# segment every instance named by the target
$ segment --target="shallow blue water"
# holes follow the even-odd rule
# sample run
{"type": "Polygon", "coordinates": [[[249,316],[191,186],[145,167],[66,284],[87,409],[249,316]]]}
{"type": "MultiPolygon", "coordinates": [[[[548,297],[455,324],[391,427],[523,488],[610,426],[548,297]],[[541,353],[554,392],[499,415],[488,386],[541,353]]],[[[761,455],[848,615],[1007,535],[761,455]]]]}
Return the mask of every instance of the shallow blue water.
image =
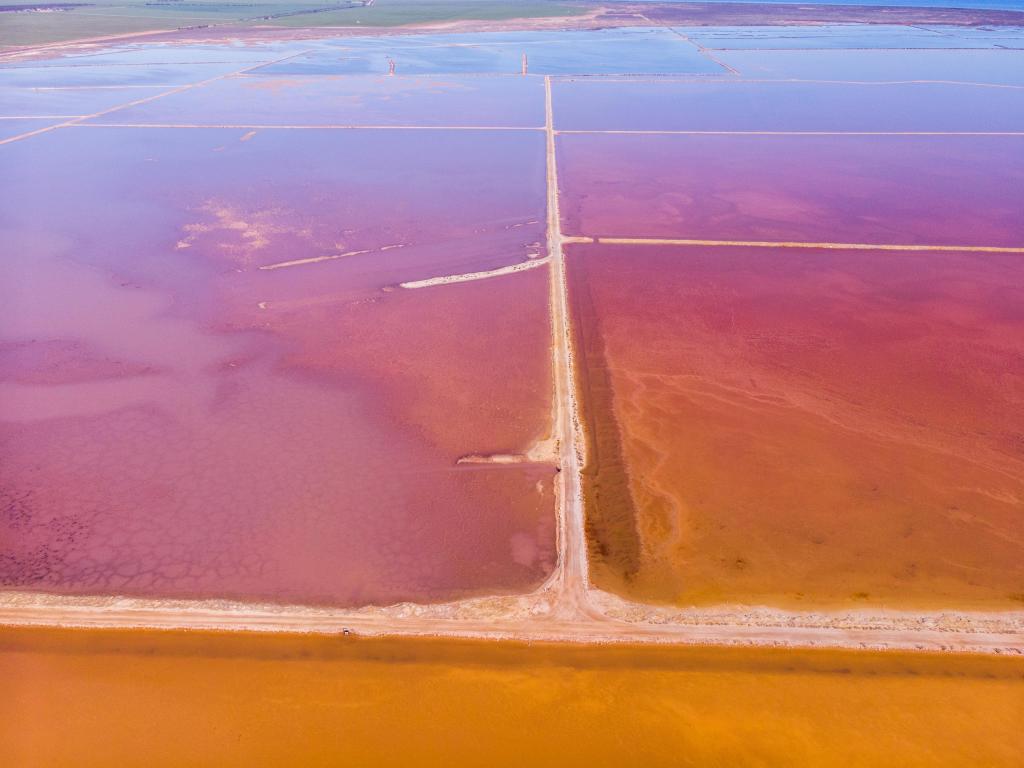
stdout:
{"type": "Polygon", "coordinates": [[[6,119],[0,120],[0,140],[7,139],[17,135],[22,134],[48,126],[57,124],[62,121],[58,119],[22,119],[6,119]]]}
{"type": "Polygon", "coordinates": [[[866,49],[980,49],[1024,47],[1024,27],[965,28],[947,25],[916,26],[851,24],[830,24],[824,25],[690,27],[678,26],[673,28],[706,48],[719,50],[866,49]]]}
{"type": "Polygon", "coordinates": [[[668,29],[654,27],[592,30],[506,32],[365,38],[342,38],[310,54],[257,70],[266,74],[350,74],[387,73],[392,60],[399,74],[516,73],[521,71],[523,54],[527,55],[530,74],[722,74],[724,69],[701,54],[696,47],[668,29]]]}
{"type": "Polygon", "coordinates": [[[148,66],[124,65],[96,66],[47,66],[43,61],[36,66],[0,67],[0,86],[25,87],[112,86],[174,86],[192,83],[238,70],[243,64],[234,63],[165,65],[159,64],[148,66]]]}
{"type": "Polygon", "coordinates": [[[250,44],[227,42],[219,44],[127,43],[100,50],[75,53],[41,61],[32,60],[4,62],[0,68],[34,68],[43,65],[50,67],[122,66],[142,66],[151,67],[159,65],[171,66],[201,64],[235,64],[237,69],[251,63],[259,63],[306,50],[311,46],[300,41],[262,41],[250,44]]]}
{"type": "Polygon", "coordinates": [[[881,82],[918,80],[1007,85],[1024,85],[1024,51],[1010,50],[738,50],[716,52],[716,58],[731,66],[745,78],[762,79],[797,79],[881,82]]]}
{"type": "MultiPolygon", "coordinates": [[[[742,77],[840,80],[940,80],[1018,85],[1024,82],[1021,56],[1024,52],[1024,27],[999,26],[968,28],[946,25],[913,25],[826,24],[785,26],[653,27],[360,37],[218,45],[122,44],[65,57],[0,64],[0,88],[111,86],[179,86],[247,69],[252,75],[386,75],[393,62],[397,75],[519,74],[525,54],[532,75],[671,75],[730,76],[726,64],[742,77]]],[[[39,111],[24,105],[10,114],[65,114],[65,109],[39,111]]],[[[110,100],[96,96],[96,104],[110,100]]]]}

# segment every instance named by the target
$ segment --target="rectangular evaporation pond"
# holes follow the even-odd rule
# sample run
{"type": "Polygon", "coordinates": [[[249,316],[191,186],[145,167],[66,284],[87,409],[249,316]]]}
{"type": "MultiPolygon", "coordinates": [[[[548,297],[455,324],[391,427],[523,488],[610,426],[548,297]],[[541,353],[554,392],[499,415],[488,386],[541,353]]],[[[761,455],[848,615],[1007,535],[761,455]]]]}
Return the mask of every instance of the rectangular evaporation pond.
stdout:
{"type": "Polygon", "coordinates": [[[980,42],[986,42],[997,48],[1019,49],[1024,48],[1024,27],[1016,26],[971,27],[953,26],[928,26],[927,29],[961,41],[980,42]]]}
{"type": "Polygon", "coordinates": [[[789,79],[865,82],[933,81],[1024,86],[1024,52],[1008,50],[921,50],[909,51],[887,50],[855,50],[851,51],[738,51],[716,52],[715,57],[748,78],[789,79]]]}
{"type": "Polygon", "coordinates": [[[982,38],[956,38],[933,31],[908,26],[888,25],[847,25],[799,26],[775,26],[740,28],[703,28],[683,27],[675,28],[709,50],[851,49],[909,49],[992,48],[994,44],[982,38]]]}
{"type": "Polygon", "coordinates": [[[929,83],[871,84],[766,82],[740,82],[729,80],[627,82],[589,79],[555,82],[554,87],[555,126],[561,130],[766,131],[827,131],[842,132],[913,131],[936,132],[1024,132],[1024,95],[1019,90],[980,86],[929,83]]]}
{"type": "Polygon", "coordinates": [[[484,45],[479,41],[466,41],[462,43],[449,43],[425,36],[412,39],[404,37],[382,38],[347,38],[336,45],[320,47],[313,52],[254,70],[255,75],[305,75],[362,74],[387,75],[393,62],[397,74],[515,74],[521,71],[520,54],[509,49],[484,45]]]}
{"type": "Polygon", "coordinates": [[[669,30],[659,28],[624,28],[601,30],[584,30],[564,33],[564,39],[550,45],[540,38],[533,45],[524,45],[523,49],[529,59],[529,72],[537,74],[561,75],[569,74],[726,74],[726,69],[705,56],[694,46],[669,30]]]}
{"type": "Polygon", "coordinates": [[[114,117],[118,123],[224,125],[379,125],[519,127],[544,127],[544,83],[538,78],[517,78],[440,76],[420,77],[356,76],[263,76],[231,77],[118,112],[114,117]]]}
{"type": "Polygon", "coordinates": [[[14,118],[16,119],[0,119],[0,140],[10,139],[19,135],[64,122],[60,119],[51,118],[47,119],[14,118]]]}
{"type": "Polygon", "coordinates": [[[724,240],[999,246],[1024,247],[1024,223],[1018,203],[1024,194],[1024,136],[935,136],[681,135],[563,134],[556,139],[565,235],[724,240]]]}
{"type": "Polygon", "coordinates": [[[145,66],[123,65],[68,67],[39,66],[33,67],[0,67],[0,86],[23,87],[136,86],[175,86],[198,82],[245,68],[244,63],[220,63],[216,64],[182,64],[145,66]]]}
{"type": "Polygon", "coordinates": [[[806,24],[795,23],[784,25],[730,25],[698,26],[672,25],[672,29],[704,44],[712,43],[716,40],[737,38],[755,40],[766,38],[780,38],[803,39],[809,38],[824,39],[844,38],[858,35],[869,36],[877,39],[902,37],[908,34],[923,34],[934,37],[943,35],[939,31],[916,26],[893,24],[806,24]]]}
{"type": "Polygon", "coordinates": [[[35,59],[4,64],[5,68],[74,67],[92,66],[144,66],[149,67],[162,65],[235,63],[241,67],[248,63],[255,64],[269,61],[306,50],[311,46],[300,41],[276,42],[268,41],[255,43],[191,44],[178,45],[155,43],[126,45],[85,53],[78,53],[46,59],[35,59]]]}
{"type": "Polygon", "coordinates": [[[91,114],[133,101],[151,94],[137,89],[95,88],[56,89],[21,87],[0,87],[0,117],[19,117],[48,116],[71,117],[91,114]]]}
{"type": "Polygon", "coordinates": [[[907,608],[1018,608],[1024,569],[1024,528],[1019,509],[1024,490],[1024,458],[1020,446],[1024,415],[1018,404],[1024,373],[1024,263],[1018,254],[904,253],[644,246],[571,246],[568,252],[570,291],[583,361],[582,387],[591,460],[584,474],[594,584],[636,598],[687,604],[737,603],[794,607],[869,604],[907,608]]]}
{"type": "Polygon", "coordinates": [[[521,72],[523,55],[527,55],[530,74],[721,74],[726,71],[679,36],[663,28],[621,28],[617,29],[458,34],[342,40],[334,47],[259,69],[259,74],[326,74],[387,73],[393,60],[398,74],[496,73],[515,74],[521,72]]]}
{"type": "Polygon", "coordinates": [[[2,147],[4,182],[0,187],[0,226],[7,250],[0,266],[0,482],[2,497],[0,581],[4,588],[63,593],[203,598],[352,605],[452,599],[466,595],[527,591],[542,582],[554,565],[553,464],[456,463],[461,456],[524,453],[550,430],[551,386],[547,270],[536,269],[487,280],[407,290],[396,282],[521,260],[542,234],[544,143],[540,132],[454,131],[278,131],[75,128],[2,147]]]}

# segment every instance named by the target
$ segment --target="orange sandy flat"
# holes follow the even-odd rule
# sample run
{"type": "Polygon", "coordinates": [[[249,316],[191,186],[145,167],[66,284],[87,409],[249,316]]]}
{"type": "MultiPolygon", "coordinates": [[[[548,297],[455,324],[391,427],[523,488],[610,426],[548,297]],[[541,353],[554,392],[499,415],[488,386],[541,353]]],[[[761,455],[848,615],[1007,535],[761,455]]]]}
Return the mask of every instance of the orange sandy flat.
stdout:
{"type": "Polygon", "coordinates": [[[639,647],[579,647],[443,641],[86,631],[6,630],[0,633],[0,668],[6,687],[0,706],[0,762],[6,765],[95,766],[118,765],[473,765],[520,766],[611,765],[676,766],[1019,765],[1024,751],[1024,665],[1019,659],[918,654],[639,647]]]}

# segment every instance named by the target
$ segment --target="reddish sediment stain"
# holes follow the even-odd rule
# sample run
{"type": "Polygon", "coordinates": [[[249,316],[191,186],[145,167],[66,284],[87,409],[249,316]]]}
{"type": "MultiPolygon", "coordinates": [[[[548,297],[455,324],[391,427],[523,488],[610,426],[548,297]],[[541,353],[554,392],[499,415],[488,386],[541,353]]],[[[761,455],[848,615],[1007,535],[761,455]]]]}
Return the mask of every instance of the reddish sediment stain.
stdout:
{"type": "Polygon", "coordinates": [[[1020,136],[893,136],[561,135],[557,141],[564,231],[567,235],[722,240],[892,244],[1024,246],[1024,220],[1018,202],[1024,191],[1024,141],[1020,136]]]}
{"type": "Polygon", "coordinates": [[[1024,569],[1024,432],[1024,262],[1009,254],[901,253],[605,245],[569,247],[571,290],[583,363],[581,377],[592,458],[587,470],[588,527],[595,583],[635,597],[681,603],[731,602],[829,606],[871,603],[897,607],[1019,607],[1024,569]]]}
{"type": "Polygon", "coordinates": [[[551,370],[548,356],[550,329],[547,308],[547,269],[538,269],[502,278],[412,290],[396,289],[377,294],[365,301],[335,301],[329,295],[307,307],[269,304],[267,310],[251,314],[252,329],[263,328],[288,341],[290,350],[280,365],[340,384],[350,380],[356,371],[362,383],[394,404],[436,449],[453,461],[469,452],[465,446],[473,445],[475,453],[518,453],[543,436],[551,408],[551,370]]]}
{"type": "Polygon", "coordinates": [[[541,238],[543,144],[538,136],[486,134],[403,137],[391,132],[306,132],[240,142],[241,131],[80,129],[6,148],[11,185],[5,185],[0,223],[5,232],[0,314],[1,585],[12,588],[71,593],[286,601],[349,606],[524,591],[541,582],[554,565],[552,465],[457,466],[460,454],[525,449],[549,429],[551,386],[547,293],[544,269],[492,281],[411,291],[393,288],[395,282],[521,261],[541,238]],[[272,271],[259,266],[352,251],[361,254],[272,271]]]}

